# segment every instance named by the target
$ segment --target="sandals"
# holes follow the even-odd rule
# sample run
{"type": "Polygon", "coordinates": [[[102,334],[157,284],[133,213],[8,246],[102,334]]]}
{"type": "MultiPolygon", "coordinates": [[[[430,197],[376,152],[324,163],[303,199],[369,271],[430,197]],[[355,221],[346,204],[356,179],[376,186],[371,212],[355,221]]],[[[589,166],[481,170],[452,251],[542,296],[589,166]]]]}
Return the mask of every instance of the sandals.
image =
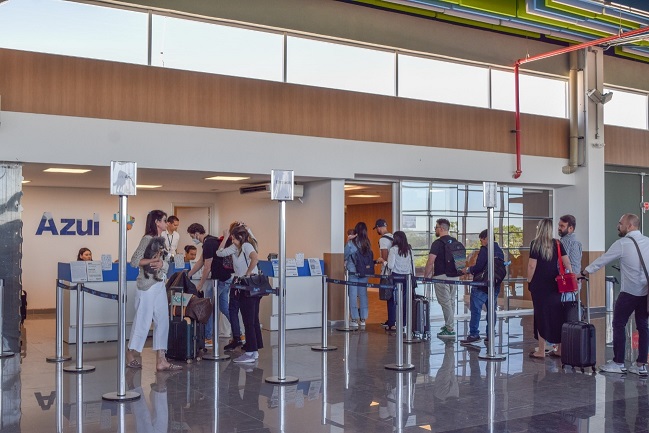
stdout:
{"type": "Polygon", "coordinates": [[[561,358],[561,354],[554,352],[556,351],[551,351],[550,353],[549,351],[549,356],[554,357],[561,358]]]}
{"type": "Polygon", "coordinates": [[[534,354],[537,352],[533,351],[529,353],[529,357],[531,358],[538,359],[543,359],[546,357],[544,356],[538,356],[534,354]]]}
{"type": "Polygon", "coordinates": [[[394,325],[390,326],[385,326],[385,331],[388,332],[395,332],[396,330],[396,326],[394,325]]]}
{"type": "Polygon", "coordinates": [[[126,366],[126,367],[136,369],[140,369],[142,368],[142,364],[136,359],[133,359],[133,360],[127,363],[126,366]]]}
{"type": "Polygon", "coordinates": [[[156,371],[158,372],[175,371],[179,371],[183,369],[182,365],[172,364],[171,363],[167,365],[169,366],[163,367],[156,367],[156,371]]]}

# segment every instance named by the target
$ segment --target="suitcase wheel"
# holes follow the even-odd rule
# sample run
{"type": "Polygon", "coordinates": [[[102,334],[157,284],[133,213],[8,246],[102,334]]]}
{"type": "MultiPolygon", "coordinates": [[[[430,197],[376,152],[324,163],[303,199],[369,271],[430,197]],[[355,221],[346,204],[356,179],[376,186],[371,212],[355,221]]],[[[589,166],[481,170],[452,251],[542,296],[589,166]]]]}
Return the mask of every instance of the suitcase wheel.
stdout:
{"type": "Polygon", "coordinates": [[[186,362],[188,364],[190,364],[194,361],[191,359],[187,359],[186,362]]]}
{"type": "Polygon", "coordinates": [[[198,356],[196,357],[196,361],[201,361],[202,359],[202,357],[198,356]]]}

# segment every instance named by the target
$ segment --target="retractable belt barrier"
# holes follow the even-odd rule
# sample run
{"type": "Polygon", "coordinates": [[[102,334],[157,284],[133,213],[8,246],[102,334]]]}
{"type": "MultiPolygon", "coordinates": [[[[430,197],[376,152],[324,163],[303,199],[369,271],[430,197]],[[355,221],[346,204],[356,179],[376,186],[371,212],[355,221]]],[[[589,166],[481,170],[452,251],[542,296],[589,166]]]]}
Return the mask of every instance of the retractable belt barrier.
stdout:
{"type": "Polygon", "coordinates": [[[118,299],[118,295],[116,294],[112,294],[104,292],[103,292],[89,288],[83,285],[81,285],[81,287],[82,291],[90,294],[96,296],[101,297],[103,298],[117,301],[118,299]]]}
{"type": "Polygon", "coordinates": [[[328,283],[344,285],[348,286],[353,285],[351,286],[356,286],[372,288],[383,288],[385,289],[394,288],[395,286],[391,284],[384,284],[364,283],[355,281],[351,281],[329,278],[327,278],[326,281],[328,283]]]}

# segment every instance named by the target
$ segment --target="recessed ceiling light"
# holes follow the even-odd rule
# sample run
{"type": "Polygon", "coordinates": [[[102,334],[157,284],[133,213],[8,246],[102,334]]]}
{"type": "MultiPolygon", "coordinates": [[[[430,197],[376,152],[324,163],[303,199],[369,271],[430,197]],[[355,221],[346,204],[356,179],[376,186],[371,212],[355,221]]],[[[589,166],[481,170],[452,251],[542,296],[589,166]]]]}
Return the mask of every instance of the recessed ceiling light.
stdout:
{"type": "Polygon", "coordinates": [[[349,197],[358,198],[378,198],[382,196],[378,194],[355,194],[353,195],[349,195],[349,197]]]}
{"type": "Polygon", "coordinates": [[[164,185],[151,185],[141,184],[137,184],[136,187],[140,189],[151,189],[160,188],[164,185]]]}
{"type": "Polygon", "coordinates": [[[30,183],[32,181],[28,180],[22,180],[22,184],[30,183]]]}
{"type": "Polygon", "coordinates": [[[80,169],[60,168],[49,168],[44,170],[44,172],[55,173],[61,173],[78,174],[82,174],[91,171],[90,169],[80,169]]]}
{"type": "Polygon", "coordinates": [[[227,181],[238,181],[250,179],[250,177],[238,176],[215,176],[211,177],[205,178],[206,180],[227,181]]]}

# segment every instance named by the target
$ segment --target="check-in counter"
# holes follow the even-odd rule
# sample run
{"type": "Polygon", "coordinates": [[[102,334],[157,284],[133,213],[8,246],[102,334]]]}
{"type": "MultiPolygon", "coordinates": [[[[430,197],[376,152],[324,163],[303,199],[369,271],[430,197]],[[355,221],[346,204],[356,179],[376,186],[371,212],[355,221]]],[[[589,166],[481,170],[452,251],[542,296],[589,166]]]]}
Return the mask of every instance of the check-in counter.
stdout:
{"type": "MultiPolygon", "coordinates": [[[[287,276],[285,296],[286,304],[286,329],[316,328],[321,326],[322,296],[322,276],[312,276],[308,264],[305,260],[305,266],[297,268],[299,276],[287,276]]],[[[279,296],[270,295],[262,298],[260,305],[260,323],[265,330],[277,331],[279,327],[278,319],[279,315],[279,296]]],[[[258,266],[265,275],[269,276],[272,287],[279,287],[279,277],[276,276],[270,261],[259,261],[258,266]]],[[[319,260],[321,271],[323,268],[323,262],[319,260]]]]}
{"type": "MultiPolygon", "coordinates": [[[[93,342],[116,341],[118,337],[118,302],[114,300],[90,294],[84,292],[84,322],[83,337],[84,343],[93,342]]],[[[77,298],[77,290],[63,290],[63,341],[69,344],[76,344],[77,298]]],[[[112,269],[102,271],[103,282],[86,282],[80,283],[90,289],[117,296],[118,290],[118,263],[112,263],[112,269]]],[[[139,270],[127,264],[127,293],[126,316],[126,337],[130,336],[130,329],[134,315],[134,304],[136,289],[136,280],[139,270]]],[[[74,289],[78,283],[72,281],[69,263],[58,263],[58,281],[70,286],[74,289]]]]}

